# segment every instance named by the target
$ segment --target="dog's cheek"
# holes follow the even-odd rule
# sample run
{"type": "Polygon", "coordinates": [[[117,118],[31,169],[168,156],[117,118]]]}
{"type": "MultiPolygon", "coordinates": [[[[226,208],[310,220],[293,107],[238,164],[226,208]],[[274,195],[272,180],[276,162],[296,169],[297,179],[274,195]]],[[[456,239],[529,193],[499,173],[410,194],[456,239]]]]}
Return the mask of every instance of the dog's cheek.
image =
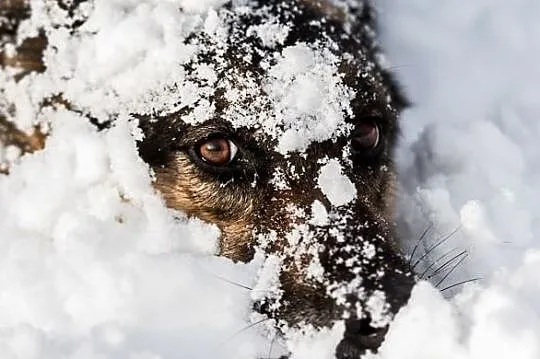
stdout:
{"type": "Polygon", "coordinates": [[[221,230],[220,247],[220,254],[236,261],[247,261],[251,259],[253,254],[253,245],[251,236],[256,198],[255,194],[238,186],[224,185],[216,180],[203,177],[197,166],[184,153],[177,153],[166,166],[154,168],[156,179],[154,183],[155,188],[161,193],[168,207],[183,211],[189,216],[193,216],[215,225],[221,230]]]}
{"type": "Polygon", "coordinates": [[[369,207],[373,213],[375,213],[377,218],[380,218],[389,223],[393,222],[397,188],[397,177],[393,168],[389,165],[384,165],[375,172],[356,168],[351,171],[347,171],[347,175],[351,181],[355,184],[359,201],[360,201],[369,207]]]}

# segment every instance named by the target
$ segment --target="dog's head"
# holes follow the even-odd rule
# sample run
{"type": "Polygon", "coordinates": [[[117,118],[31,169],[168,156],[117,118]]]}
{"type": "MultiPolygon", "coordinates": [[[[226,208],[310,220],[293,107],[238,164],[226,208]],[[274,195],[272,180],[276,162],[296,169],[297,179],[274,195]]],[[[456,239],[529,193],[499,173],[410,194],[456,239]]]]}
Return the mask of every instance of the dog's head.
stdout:
{"type": "Polygon", "coordinates": [[[140,154],[155,170],[155,185],[162,193],[168,205],[216,225],[221,229],[221,254],[236,261],[250,261],[256,248],[261,248],[279,263],[280,292],[263,298],[255,304],[258,310],[287,325],[330,326],[336,319],[346,319],[346,335],[338,349],[338,358],[353,358],[366,349],[376,349],[383,338],[390,317],[407,301],[414,279],[399,252],[392,228],[393,169],[392,156],[398,132],[397,117],[405,102],[388,73],[377,60],[379,55],[374,36],[373,10],[360,1],[355,9],[346,3],[303,0],[276,1],[227,4],[210,15],[202,27],[187,38],[186,44],[196,49],[191,61],[183,65],[185,75],[175,86],[179,94],[175,114],[143,116],[139,120],[146,137],[140,142],[140,154]]]}

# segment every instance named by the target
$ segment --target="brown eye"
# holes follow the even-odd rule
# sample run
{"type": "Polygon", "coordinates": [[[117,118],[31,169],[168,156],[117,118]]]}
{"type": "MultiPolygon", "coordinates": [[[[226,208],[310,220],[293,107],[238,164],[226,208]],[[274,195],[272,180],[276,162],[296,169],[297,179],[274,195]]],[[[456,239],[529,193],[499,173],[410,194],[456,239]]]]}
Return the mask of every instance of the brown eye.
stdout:
{"type": "Polygon", "coordinates": [[[222,166],[226,165],[232,161],[235,157],[238,151],[238,149],[235,144],[231,141],[227,139],[223,138],[213,138],[215,139],[210,139],[200,144],[199,151],[201,158],[206,162],[212,165],[217,166],[222,166]]]}
{"type": "Polygon", "coordinates": [[[370,122],[359,124],[357,127],[351,138],[351,146],[353,151],[357,153],[365,153],[374,150],[378,146],[380,139],[380,133],[379,128],[377,124],[370,122]]]}

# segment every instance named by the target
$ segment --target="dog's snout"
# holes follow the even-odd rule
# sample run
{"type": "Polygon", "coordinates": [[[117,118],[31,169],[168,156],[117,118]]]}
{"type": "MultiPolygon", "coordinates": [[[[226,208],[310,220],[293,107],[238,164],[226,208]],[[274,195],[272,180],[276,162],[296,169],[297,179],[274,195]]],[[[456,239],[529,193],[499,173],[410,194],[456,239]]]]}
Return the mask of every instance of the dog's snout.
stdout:
{"type": "Polygon", "coordinates": [[[353,319],[346,321],[344,335],[342,340],[336,348],[336,355],[337,359],[358,359],[368,351],[376,352],[379,347],[382,343],[388,330],[388,326],[382,327],[373,327],[371,324],[371,319],[368,317],[361,319],[353,319]]]}

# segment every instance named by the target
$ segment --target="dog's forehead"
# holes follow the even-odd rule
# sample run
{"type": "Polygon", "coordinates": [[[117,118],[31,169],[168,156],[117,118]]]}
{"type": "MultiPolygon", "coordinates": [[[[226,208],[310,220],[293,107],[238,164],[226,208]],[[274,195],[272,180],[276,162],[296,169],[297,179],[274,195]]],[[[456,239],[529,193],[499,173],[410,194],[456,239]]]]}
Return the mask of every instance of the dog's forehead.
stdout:
{"type": "Polygon", "coordinates": [[[220,116],[235,126],[247,127],[257,129],[258,134],[270,137],[276,141],[276,150],[283,154],[293,151],[303,151],[311,142],[327,140],[332,137],[347,134],[352,126],[345,121],[353,116],[350,104],[355,95],[355,91],[343,83],[342,76],[338,71],[339,59],[324,47],[316,47],[301,42],[283,49],[281,53],[270,59],[264,60],[262,64],[267,70],[261,77],[260,83],[254,82],[249,78],[237,78],[225,84],[227,88],[224,96],[229,105],[220,116]],[[263,93],[256,97],[250,95],[254,93],[263,93]]]}
{"type": "Polygon", "coordinates": [[[379,90],[384,87],[374,64],[367,55],[368,49],[360,43],[348,48],[342,43],[341,39],[350,44],[356,41],[346,33],[346,23],[329,25],[327,16],[337,17],[346,8],[327,4],[320,1],[300,0],[296,1],[269,1],[262,5],[256,2],[236,6],[232,4],[209,12],[200,28],[189,36],[186,42],[194,52],[189,61],[183,65],[185,73],[176,85],[175,91],[179,94],[178,108],[182,110],[181,122],[197,124],[218,119],[236,128],[248,128],[257,136],[269,138],[276,151],[285,154],[294,151],[303,151],[312,143],[348,135],[352,129],[359,102],[389,102],[379,90]]]}

